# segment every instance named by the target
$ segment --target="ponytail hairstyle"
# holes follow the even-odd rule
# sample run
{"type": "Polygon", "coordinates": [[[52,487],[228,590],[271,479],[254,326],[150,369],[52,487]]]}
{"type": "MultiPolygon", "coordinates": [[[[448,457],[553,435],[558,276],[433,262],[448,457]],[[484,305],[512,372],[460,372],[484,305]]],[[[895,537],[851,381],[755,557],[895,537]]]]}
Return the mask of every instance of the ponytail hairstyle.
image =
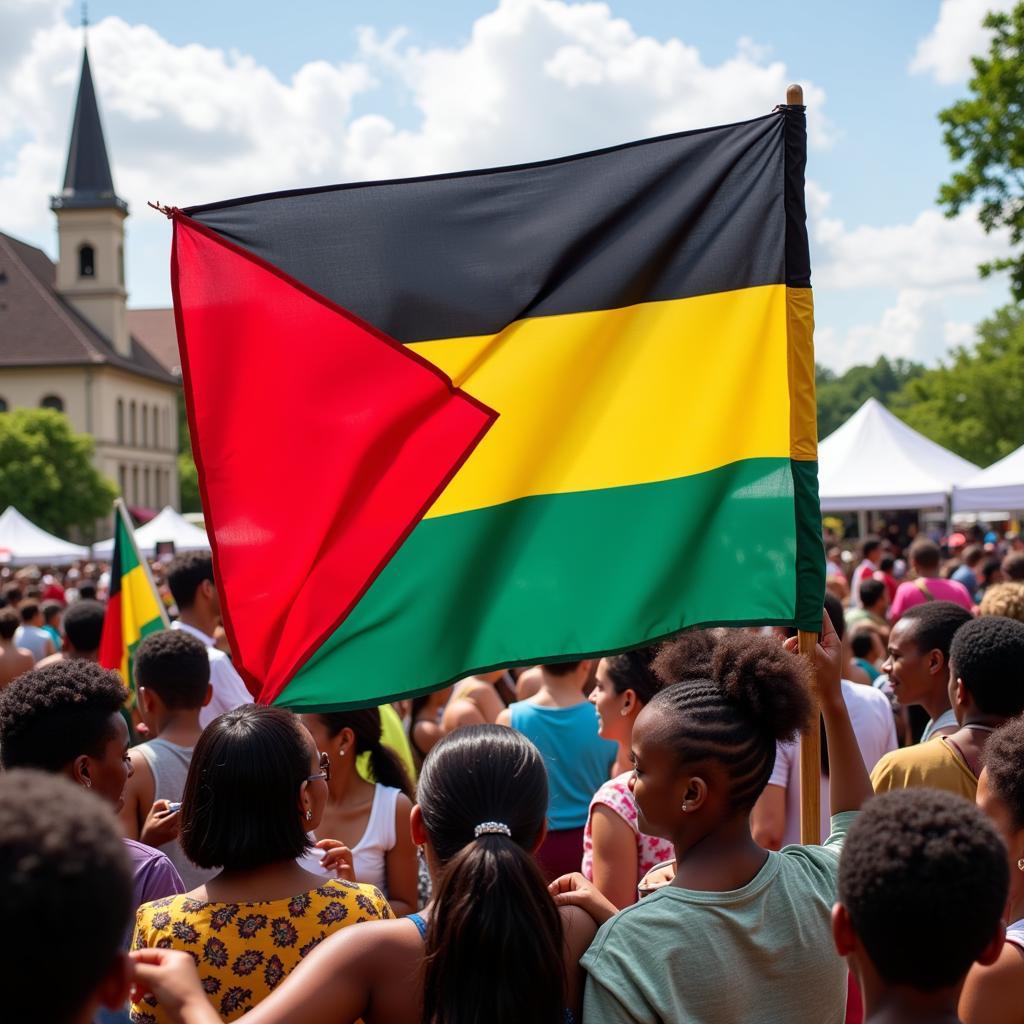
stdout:
{"type": "Polygon", "coordinates": [[[653,670],[652,663],[658,651],[656,647],[650,646],[632,650],[606,659],[606,671],[617,695],[632,690],[641,706],[646,705],[664,684],[653,670]]]}
{"type": "Polygon", "coordinates": [[[348,728],[353,732],[355,740],[354,757],[367,751],[374,780],[378,783],[398,789],[408,797],[414,800],[414,788],[403,764],[397,755],[382,743],[382,725],[380,712],[377,707],[328,713],[321,713],[316,716],[332,739],[348,728]]]}
{"type": "Polygon", "coordinates": [[[667,685],[649,703],[666,722],[662,737],[682,764],[692,765],[704,761],[716,761],[726,766],[731,780],[730,803],[735,812],[750,810],[766,786],[774,766],[777,742],[791,740],[808,725],[814,710],[809,696],[809,669],[805,660],[785,650],[776,639],[729,631],[707,632],[685,633],[663,647],[655,661],[654,669],[667,685]]]}
{"type": "Polygon", "coordinates": [[[442,738],[428,754],[419,780],[418,799],[425,830],[442,868],[427,932],[422,1024],[518,1024],[522,1021],[559,1024],[564,1020],[565,989],[561,919],[532,853],[543,833],[548,803],[547,773],[540,752],[521,734],[499,725],[464,726],[442,738]],[[506,825],[510,835],[497,831],[475,835],[476,828],[484,823],[506,825]]]}

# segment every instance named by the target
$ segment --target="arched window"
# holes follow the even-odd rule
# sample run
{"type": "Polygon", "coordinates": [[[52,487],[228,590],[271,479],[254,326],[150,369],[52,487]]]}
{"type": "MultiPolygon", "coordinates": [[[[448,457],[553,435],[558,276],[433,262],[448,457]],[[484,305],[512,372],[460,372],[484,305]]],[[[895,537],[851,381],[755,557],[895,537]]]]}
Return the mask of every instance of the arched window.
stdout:
{"type": "Polygon", "coordinates": [[[143,403],[141,407],[141,427],[142,447],[148,447],[149,423],[149,409],[147,404],[143,403]]]}
{"type": "Polygon", "coordinates": [[[84,244],[79,247],[78,253],[79,263],[79,277],[84,278],[90,278],[95,277],[95,257],[94,248],[90,245],[84,244]]]}
{"type": "Polygon", "coordinates": [[[153,406],[152,411],[152,443],[154,448],[160,448],[159,431],[159,418],[157,406],[153,406]]]}
{"type": "Polygon", "coordinates": [[[144,482],[144,504],[147,508],[151,507],[151,471],[149,467],[145,467],[143,472],[144,482]]]}
{"type": "Polygon", "coordinates": [[[137,409],[136,402],[132,400],[129,406],[129,413],[130,443],[133,447],[137,445],[137,409]]]}
{"type": "Polygon", "coordinates": [[[7,402],[5,398],[0,397],[0,413],[4,413],[8,411],[9,407],[7,402]]]}
{"type": "Polygon", "coordinates": [[[124,404],[123,399],[118,398],[116,404],[116,435],[117,443],[123,445],[125,441],[124,404]]]}
{"type": "Polygon", "coordinates": [[[64,412],[64,401],[57,395],[50,394],[43,397],[40,403],[40,407],[54,410],[60,412],[64,412]]]}
{"type": "Polygon", "coordinates": [[[118,469],[118,480],[121,497],[127,499],[126,489],[127,485],[127,471],[125,465],[121,464],[118,469]]]}
{"type": "Polygon", "coordinates": [[[132,489],[131,504],[135,505],[139,505],[139,471],[138,466],[132,466],[132,489]]]}
{"type": "Polygon", "coordinates": [[[118,279],[120,284],[124,285],[125,281],[124,260],[123,246],[118,246],[118,279]]]}

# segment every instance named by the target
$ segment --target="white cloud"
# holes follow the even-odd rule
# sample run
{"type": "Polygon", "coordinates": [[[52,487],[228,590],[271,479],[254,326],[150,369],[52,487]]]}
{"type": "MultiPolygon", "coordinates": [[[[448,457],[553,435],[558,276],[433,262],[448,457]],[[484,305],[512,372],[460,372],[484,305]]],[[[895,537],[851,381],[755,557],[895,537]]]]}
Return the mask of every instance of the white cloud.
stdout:
{"type": "Polygon", "coordinates": [[[814,200],[808,203],[815,285],[823,287],[845,289],[876,287],[942,289],[976,282],[978,264],[1007,254],[1009,243],[1008,232],[1000,231],[986,235],[978,221],[976,208],[967,208],[951,220],[935,209],[925,209],[910,223],[879,226],[862,225],[848,230],[843,221],[826,216],[828,198],[819,191],[814,200]]]}
{"type": "MultiPolygon", "coordinates": [[[[605,3],[565,3],[560,0],[503,0],[495,10],[475,21],[469,40],[459,48],[418,49],[399,32],[383,39],[370,29],[361,33],[360,56],[373,66],[389,69],[409,91],[422,120],[412,127],[401,127],[376,114],[357,119],[351,127],[343,160],[347,173],[354,177],[383,177],[531,160],[687,128],[744,119],[768,111],[783,100],[789,79],[784,62],[767,60],[767,52],[746,38],[738,40],[735,54],[717,66],[704,63],[697,48],[677,38],[659,40],[638,34],[605,3]]],[[[811,145],[828,145],[832,130],[823,114],[824,92],[812,83],[805,83],[805,97],[811,111],[809,130],[811,145]]]]}
{"type": "Polygon", "coordinates": [[[916,74],[932,74],[940,84],[953,84],[966,80],[971,72],[970,57],[985,54],[991,33],[982,24],[986,14],[992,11],[1007,11],[1013,7],[1015,0],[942,0],[938,18],[930,33],[919,41],[916,51],[909,64],[909,71],[916,74]]]}
{"type": "Polygon", "coordinates": [[[978,264],[1005,255],[1010,244],[1007,231],[986,235],[977,220],[975,208],[967,208],[954,218],[946,218],[936,209],[925,209],[908,223],[848,228],[841,219],[828,216],[832,197],[814,181],[807,182],[807,202],[812,262],[812,281],[820,297],[816,347],[818,361],[840,371],[858,363],[872,362],[881,355],[933,363],[952,346],[968,343],[974,336],[974,325],[953,316],[953,304],[962,315],[962,306],[987,295],[991,286],[979,282],[978,264]],[[886,304],[880,315],[839,329],[821,314],[839,303],[830,300],[845,293],[865,296],[864,308],[876,307],[879,295],[886,304]]]}
{"type": "MultiPolygon", "coordinates": [[[[948,292],[918,288],[901,288],[897,294],[895,304],[886,308],[878,319],[855,325],[842,330],[831,326],[817,327],[815,334],[815,347],[818,361],[836,370],[842,371],[855,364],[872,363],[880,356],[933,363],[945,354],[951,345],[968,343],[974,336],[974,326],[950,318],[947,306],[948,292]]],[[[964,287],[956,290],[961,295],[972,289],[964,287]]]]}

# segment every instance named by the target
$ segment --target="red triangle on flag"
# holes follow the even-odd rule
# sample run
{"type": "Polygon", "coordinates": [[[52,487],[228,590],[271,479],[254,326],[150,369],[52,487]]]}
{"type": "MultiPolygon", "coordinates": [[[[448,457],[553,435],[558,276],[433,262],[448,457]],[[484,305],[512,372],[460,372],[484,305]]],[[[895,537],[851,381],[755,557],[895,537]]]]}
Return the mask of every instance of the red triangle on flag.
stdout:
{"type": "Polygon", "coordinates": [[[193,447],[212,547],[223,618],[239,672],[262,703],[272,701],[307,659],[341,623],[472,452],[498,414],[456,387],[439,369],[383,333],[266,262],[183,215],[175,213],[172,258],[172,287],[193,447]]]}

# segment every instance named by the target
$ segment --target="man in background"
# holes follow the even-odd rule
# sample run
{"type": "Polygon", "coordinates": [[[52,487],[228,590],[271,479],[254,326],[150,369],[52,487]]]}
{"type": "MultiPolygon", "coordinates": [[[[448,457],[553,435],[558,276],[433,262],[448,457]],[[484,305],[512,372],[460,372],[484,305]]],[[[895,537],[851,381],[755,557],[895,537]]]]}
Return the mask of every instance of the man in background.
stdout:
{"type": "Polygon", "coordinates": [[[215,646],[215,633],[221,622],[219,597],[214,579],[211,554],[205,552],[189,552],[176,557],[167,568],[167,582],[179,612],[179,617],[172,625],[172,629],[183,630],[203,643],[206,649],[210,664],[211,700],[201,711],[199,722],[203,727],[221,714],[243,704],[252,702],[252,697],[232,663],[229,656],[215,646]]]}

